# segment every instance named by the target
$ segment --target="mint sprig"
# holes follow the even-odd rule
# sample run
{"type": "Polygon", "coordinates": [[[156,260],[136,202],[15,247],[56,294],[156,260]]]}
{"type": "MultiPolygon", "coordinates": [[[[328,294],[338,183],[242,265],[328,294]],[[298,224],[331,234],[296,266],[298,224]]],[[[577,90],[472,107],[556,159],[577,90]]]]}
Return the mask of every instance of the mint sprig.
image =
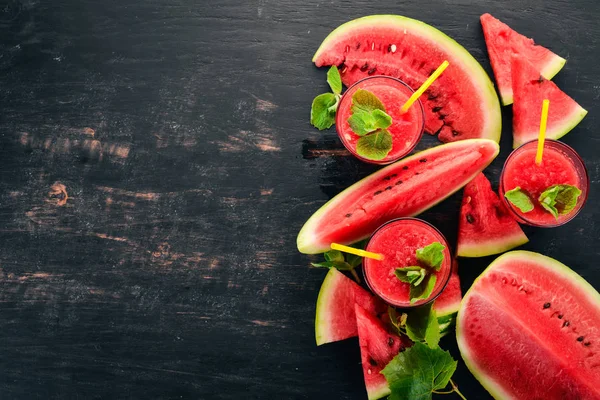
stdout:
{"type": "Polygon", "coordinates": [[[438,242],[434,242],[429,245],[416,250],[416,259],[425,267],[419,266],[410,266],[396,269],[394,273],[397,278],[401,281],[410,284],[409,296],[411,305],[420,300],[427,299],[432,293],[438,278],[428,270],[431,269],[439,272],[444,258],[444,252],[445,246],[438,242]]]}
{"type": "Polygon", "coordinates": [[[443,250],[446,248],[440,242],[434,242],[429,245],[423,248],[417,249],[416,254],[417,260],[422,263],[438,271],[439,271],[444,258],[443,250]]]}
{"type": "Polygon", "coordinates": [[[581,194],[581,190],[575,186],[566,184],[562,185],[555,185],[551,186],[541,193],[538,199],[543,208],[549,211],[556,219],[560,215],[568,214],[574,209],[581,194]]]}
{"type": "Polygon", "coordinates": [[[526,213],[531,211],[534,209],[534,205],[529,196],[526,192],[519,187],[515,187],[514,189],[505,192],[504,196],[507,200],[521,211],[521,212],[526,213]]]}
{"type": "MultiPolygon", "coordinates": [[[[345,254],[337,250],[330,250],[323,254],[325,261],[317,263],[311,263],[312,266],[316,268],[335,268],[341,271],[350,271],[356,281],[360,283],[360,278],[354,269],[362,263],[362,257],[350,254],[345,254]]],[[[353,248],[364,249],[368,241],[364,240],[353,244],[353,248]]]]}
{"type": "Polygon", "coordinates": [[[393,146],[393,141],[392,136],[387,129],[392,125],[392,117],[386,113],[385,106],[373,93],[363,89],[358,89],[352,96],[351,116],[348,118],[348,122],[353,132],[362,137],[357,141],[356,148],[357,153],[362,157],[372,160],[382,160],[388,155],[393,146]]]}
{"type": "Polygon", "coordinates": [[[327,73],[327,81],[333,93],[326,93],[316,96],[312,103],[310,120],[311,124],[320,130],[328,129],[335,124],[335,117],[341,96],[342,86],[341,77],[336,66],[332,66],[327,73]]]}

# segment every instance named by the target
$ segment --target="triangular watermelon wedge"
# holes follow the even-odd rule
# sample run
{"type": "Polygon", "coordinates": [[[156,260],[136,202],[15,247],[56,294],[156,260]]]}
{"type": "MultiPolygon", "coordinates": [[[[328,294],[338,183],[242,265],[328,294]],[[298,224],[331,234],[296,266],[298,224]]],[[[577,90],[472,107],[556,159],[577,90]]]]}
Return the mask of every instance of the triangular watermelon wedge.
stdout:
{"type": "Polygon", "coordinates": [[[539,131],[542,103],[544,99],[550,99],[549,111],[547,123],[546,137],[552,139],[558,139],[573,129],[586,115],[587,111],[561,90],[552,82],[544,78],[534,66],[522,57],[512,56],[512,69],[514,100],[513,111],[513,147],[517,147],[526,142],[537,138],[539,131]]]}
{"type": "Polygon", "coordinates": [[[442,337],[449,333],[455,323],[455,319],[462,299],[462,294],[460,285],[460,281],[458,273],[458,263],[456,259],[454,259],[452,273],[447,285],[440,295],[436,299],[433,305],[433,309],[435,310],[439,325],[440,333],[442,337]]]}
{"type": "Polygon", "coordinates": [[[390,394],[389,386],[384,375],[380,373],[393,358],[412,343],[406,338],[402,338],[395,334],[388,332],[380,321],[369,312],[364,309],[357,304],[355,308],[356,322],[358,329],[359,342],[361,351],[361,358],[364,376],[365,384],[369,400],[373,400],[381,398],[390,394]]]}
{"type": "Polygon", "coordinates": [[[534,67],[538,73],[548,79],[552,79],[562,68],[566,62],[566,60],[542,46],[535,44],[533,40],[515,31],[501,21],[486,13],[480,17],[489,57],[503,105],[513,104],[513,95],[511,69],[511,58],[514,53],[528,60],[534,67]]]}
{"type": "Polygon", "coordinates": [[[481,173],[465,186],[460,214],[457,250],[457,255],[464,257],[481,257],[504,252],[526,243],[528,239],[516,221],[510,214],[491,187],[490,181],[481,173]]]}
{"type": "Polygon", "coordinates": [[[387,306],[380,300],[372,295],[349,278],[335,268],[331,268],[325,278],[320,289],[316,306],[315,333],[317,345],[343,340],[357,335],[356,317],[354,305],[357,304],[374,316],[387,312],[387,306]]]}

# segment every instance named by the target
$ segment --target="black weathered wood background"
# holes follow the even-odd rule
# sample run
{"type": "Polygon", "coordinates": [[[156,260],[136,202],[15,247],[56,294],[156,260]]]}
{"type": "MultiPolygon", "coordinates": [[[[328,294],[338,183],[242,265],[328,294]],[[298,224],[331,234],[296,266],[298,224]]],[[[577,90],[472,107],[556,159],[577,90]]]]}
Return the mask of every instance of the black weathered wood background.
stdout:
{"type": "MultiPolygon", "coordinates": [[[[322,134],[308,125],[311,98],[326,90],[325,72],[312,66],[310,57],[327,34],[342,22],[367,14],[394,13],[419,18],[439,28],[464,45],[491,73],[478,17],[488,11],[569,60],[555,82],[591,112],[564,141],[578,149],[590,169],[591,189],[588,205],[576,219],[562,228],[529,231],[531,242],[525,248],[542,252],[568,264],[598,289],[600,143],[598,132],[600,88],[600,4],[595,0],[423,0],[419,1],[163,0],[3,0],[0,9],[0,399],[115,399],[119,398],[270,399],[365,399],[356,340],[316,348],[313,327],[315,300],[325,271],[308,269],[310,258],[296,253],[295,236],[306,218],[330,197],[375,169],[348,156],[333,130],[322,134]]],[[[459,193],[423,215],[455,241],[459,193]]],[[[468,399],[489,397],[461,362],[455,379],[468,399]]],[[[505,108],[502,154],[486,172],[494,183],[510,148],[510,108],[505,108]]],[[[461,267],[464,290],[493,258],[462,261],[461,267]]],[[[442,342],[459,359],[453,336],[442,342]]],[[[421,147],[434,145],[431,137],[421,147]]]]}

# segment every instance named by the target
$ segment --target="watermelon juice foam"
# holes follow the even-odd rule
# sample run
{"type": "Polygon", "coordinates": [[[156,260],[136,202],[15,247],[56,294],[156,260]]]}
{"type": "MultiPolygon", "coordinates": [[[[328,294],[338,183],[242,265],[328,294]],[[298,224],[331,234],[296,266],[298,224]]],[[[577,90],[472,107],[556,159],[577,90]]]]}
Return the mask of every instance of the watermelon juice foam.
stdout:
{"type": "Polygon", "coordinates": [[[542,162],[539,166],[535,163],[538,141],[534,140],[524,144],[512,152],[506,160],[500,179],[500,196],[519,222],[538,227],[556,227],[569,221],[577,215],[586,201],[589,187],[589,179],[585,165],[575,150],[562,142],[546,139],[543,153],[542,162]],[[544,208],[538,200],[541,194],[552,185],[566,185],[576,186],[581,192],[574,207],[569,213],[559,214],[557,218],[544,208]],[[518,187],[521,188],[529,197],[534,206],[533,210],[525,213],[506,199],[505,193],[518,187]]]}
{"type": "Polygon", "coordinates": [[[447,241],[443,235],[432,225],[422,220],[414,218],[399,218],[391,221],[381,226],[371,237],[366,247],[366,251],[383,254],[384,259],[380,261],[368,258],[363,258],[363,270],[366,282],[372,292],[391,305],[404,308],[423,305],[432,301],[443,291],[447,284],[451,275],[452,261],[447,241]],[[410,303],[410,284],[402,281],[395,274],[396,269],[422,265],[417,259],[416,251],[435,242],[439,242],[444,246],[442,263],[438,272],[430,268],[426,269],[437,278],[431,294],[427,298],[410,303]]]}
{"type": "Polygon", "coordinates": [[[414,92],[407,84],[398,79],[385,76],[372,76],[357,82],[348,89],[341,98],[336,117],[336,128],[340,139],[346,148],[356,157],[365,162],[383,165],[391,163],[400,159],[412,151],[423,136],[425,115],[422,103],[418,99],[406,113],[401,113],[401,108],[414,92]],[[392,117],[392,124],[388,129],[392,137],[392,149],[384,159],[380,160],[367,159],[358,154],[356,148],[360,136],[354,133],[351,128],[348,119],[352,114],[351,110],[352,104],[352,96],[359,89],[367,90],[375,95],[384,104],[386,113],[392,117]]]}

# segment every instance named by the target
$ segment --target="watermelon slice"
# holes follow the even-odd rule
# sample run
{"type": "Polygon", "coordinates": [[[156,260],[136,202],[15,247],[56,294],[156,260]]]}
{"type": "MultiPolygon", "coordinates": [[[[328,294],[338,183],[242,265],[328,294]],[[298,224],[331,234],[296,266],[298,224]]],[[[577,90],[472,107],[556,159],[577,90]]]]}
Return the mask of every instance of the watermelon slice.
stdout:
{"type": "Polygon", "coordinates": [[[440,31],[420,21],[397,15],[374,15],[353,20],[340,26],[327,36],[313,57],[313,62],[318,66],[339,65],[343,82],[348,85],[370,75],[386,75],[399,78],[416,90],[445,59],[451,64],[421,98],[426,114],[425,130],[432,134],[439,132],[439,140],[446,142],[469,138],[486,138],[499,141],[501,130],[500,106],[492,83],[480,64],[460,45],[440,31]]]}
{"type": "Polygon", "coordinates": [[[402,338],[395,334],[388,332],[377,318],[357,304],[355,310],[361,354],[361,358],[364,376],[365,384],[369,400],[374,400],[388,395],[390,392],[387,381],[384,375],[380,373],[393,358],[412,343],[406,338],[402,338]]]}
{"type": "Polygon", "coordinates": [[[514,53],[528,60],[534,67],[537,72],[547,79],[552,79],[562,68],[567,61],[544,47],[535,44],[533,40],[518,33],[488,13],[482,15],[480,19],[490,60],[503,105],[513,104],[513,96],[511,66],[511,58],[514,53]]]}
{"type": "Polygon", "coordinates": [[[588,112],[562,91],[552,82],[541,76],[535,67],[522,57],[514,56],[512,60],[512,72],[514,97],[513,114],[513,147],[517,147],[526,142],[537,138],[539,131],[542,103],[544,99],[550,99],[550,104],[547,125],[546,138],[557,139],[563,136],[573,129],[586,116],[588,112]]]}
{"type": "Polygon", "coordinates": [[[481,257],[501,253],[509,250],[528,242],[528,239],[518,224],[492,189],[489,180],[481,172],[476,178],[465,186],[460,214],[457,250],[457,255],[464,257],[481,257]]]}
{"type": "Polygon", "coordinates": [[[356,318],[354,304],[359,305],[373,315],[387,312],[387,306],[353,281],[335,268],[331,268],[322,283],[317,302],[315,324],[315,333],[317,345],[343,340],[357,335],[356,318]]]}
{"type": "Polygon", "coordinates": [[[320,253],[328,250],[331,243],[352,244],[368,237],[382,224],[392,219],[400,217],[415,216],[441,201],[457,191],[488,165],[499,153],[499,145],[493,141],[485,139],[471,139],[442,145],[415,154],[379,170],[351,186],[333,198],[312,215],[302,228],[297,239],[297,245],[300,252],[310,254],[320,253]]]}
{"type": "Polygon", "coordinates": [[[600,399],[600,294],[581,277],[560,262],[537,253],[522,251],[513,251],[498,257],[476,280],[465,296],[458,313],[457,328],[458,345],[466,365],[484,387],[497,399],[600,399]]]}
{"type": "Polygon", "coordinates": [[[460,285],[460,281],[458,273],[458,264],[456,260],[454,260],[452,274],[446,287],[434,302],[433,308],[436,312],[438,320],[441,336],[447,335],[454,325],[456,316],[462,299],[462,294],[460,285]]]}

